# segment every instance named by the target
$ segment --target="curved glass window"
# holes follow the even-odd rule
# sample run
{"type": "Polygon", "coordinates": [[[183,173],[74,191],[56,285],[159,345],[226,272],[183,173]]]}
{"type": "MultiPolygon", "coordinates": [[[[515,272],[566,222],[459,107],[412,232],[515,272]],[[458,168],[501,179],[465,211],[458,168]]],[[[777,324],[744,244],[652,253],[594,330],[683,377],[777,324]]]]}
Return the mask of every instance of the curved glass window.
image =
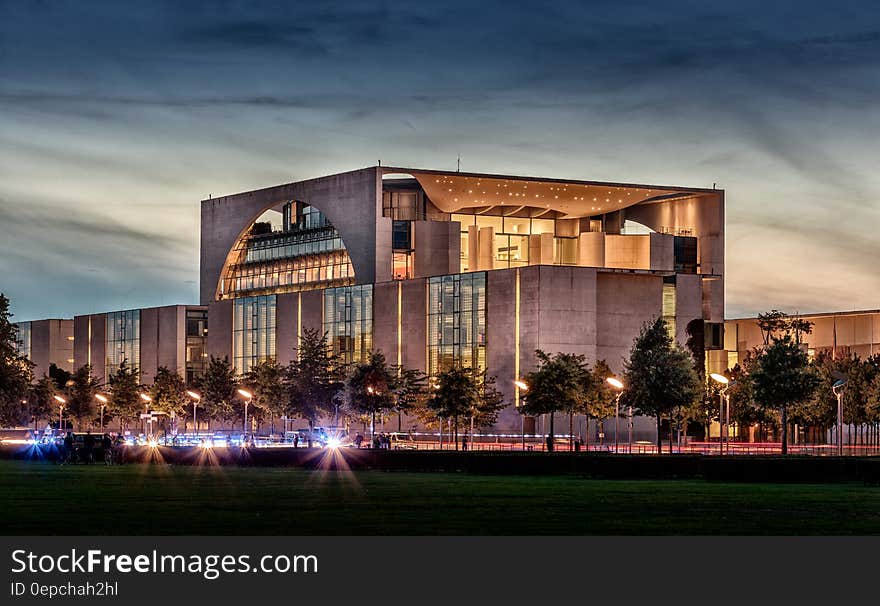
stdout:
{"type": "Polygon", "coordinates": [[[270,222],[259,220],[254,223],[248,233],[239,240],[234,251],[234,260],[228,267],[221,284],[220,299],[291,292],[354,284],[354,270],[339,232],[318,209],[302,202],[287,202],[282,209],[283,221],[279,229],[270,222]]]}

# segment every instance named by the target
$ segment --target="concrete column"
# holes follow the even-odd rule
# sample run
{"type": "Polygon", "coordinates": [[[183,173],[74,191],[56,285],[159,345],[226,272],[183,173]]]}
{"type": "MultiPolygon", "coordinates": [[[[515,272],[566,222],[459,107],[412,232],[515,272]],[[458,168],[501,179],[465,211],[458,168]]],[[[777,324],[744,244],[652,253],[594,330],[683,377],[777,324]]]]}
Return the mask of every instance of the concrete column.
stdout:
{"type": "Polygon", "coordinates": [[[490,270],[494,269],[494,228],[490,226],[479,229],[479,257],[478,270],[490,270]]]}
{"type": "Polygon", "coordinates": [[[578,265],[588,267],[605,267],[605,234],[602,232],[584,232],[579,235],[579,248],[578,265]]]}

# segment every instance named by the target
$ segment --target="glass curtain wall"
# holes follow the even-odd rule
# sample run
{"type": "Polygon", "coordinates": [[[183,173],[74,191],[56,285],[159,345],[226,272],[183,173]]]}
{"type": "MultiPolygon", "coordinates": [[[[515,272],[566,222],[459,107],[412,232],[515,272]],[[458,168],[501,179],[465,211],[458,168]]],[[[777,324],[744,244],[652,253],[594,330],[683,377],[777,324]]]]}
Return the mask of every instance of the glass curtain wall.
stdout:
{"type": "Polygon", "coordinates": [[[32,327],[31,322],[20,322],[14,324],[16,331],[16,335],[15,348],[16,352],[19,356],[23,356],[30,360],[32,351],[32,327]]]}
{"type": "Polygon", "coordinates": [[[428,372],[432,375],[455,366],[486,369],[486,272],[471,273],[434,277],[428,279],[428,372]]]}
{"type": "Polygon", "coordinates": [[[328,337],[328,341],[332,352],[340,357],[343,363],[350,364],[365,361],[373,347],[373,285],[359,285],[326,289],[323,294],[324,314],[323,328],[328,337]]]}
{"type": "Polygon", "coordinates": [[[233,364],[237,373],[242,374],[246,373],[256,364],[267,359],[274,359],[276,355],[276,297],[272,295],[242,298],[234,300],[233,323],[233,364]]]}
{"type": "Polygon", "coordinates": [[[106,313],[106,343],[105,376],[109,377],[117,371],[122,362],[126,360],[129,366],[136,369],[140,369],[140,327],[141,321],[140,310],[122,311],[106,313]]]}

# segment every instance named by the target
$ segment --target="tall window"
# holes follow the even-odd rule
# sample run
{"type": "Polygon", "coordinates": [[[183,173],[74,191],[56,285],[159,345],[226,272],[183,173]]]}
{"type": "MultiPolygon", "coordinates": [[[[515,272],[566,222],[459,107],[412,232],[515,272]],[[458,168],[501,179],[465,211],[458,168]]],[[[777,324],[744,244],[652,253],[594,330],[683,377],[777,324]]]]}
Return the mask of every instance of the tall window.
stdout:
{"type": "Polygon", "coordinates": [[[663,318],[666,322],[671,338],[675,341],[676,337],[676,289],[675,276],[668,276],[664,278],[662,294],[662,314],[663,318]]]}
{"type": "Polygon", "coordinates": [[[208,319],[207,310],[190,309],[186,310],[186,350],[185,379],[189,385],[197,378],[203,376],[207,366],[207,338],[208,330],[207,323],[208,319]]]}
{"type": "Polygon", "coordinates": [[[326,289],[323,294],[324,310],[324,330],[327,334],[330,347],[333,353],[339,355],[345,364],[365,361],[372,348],[373,342],[373,285],[358,285],[326,289]]]}
{"type": "Polygon", "coordinates": [[[256,364],[267,359],[275,358],[276,352],[276,297],[272,295],[242,298],[234,300],[233,325],[233,364],[237,372],[243,374],[247,372],[256,364]]]}
{"type": "Polygon", "coordinates": [[[18,355],[31,359],[32,345],[31,329],[32,327],[31,322],[20,322],[14,324],[16,331],[16,336],[15,347],[18,355]]]}
{"type": "Polygon", "coordinates": [[[431,375],[454,366],[486,369],[486,272],[477,272],[428,278],[428,370],[431,375]]]}
{"type": "Polygon", "coordinates": [[[129,367],[140,369],[140,330],[141,318],[139,310],[122,311],[106,313],[106,343],[105,376],[109,377],[115,373],[124,359],[128,362],[129,367]]]}

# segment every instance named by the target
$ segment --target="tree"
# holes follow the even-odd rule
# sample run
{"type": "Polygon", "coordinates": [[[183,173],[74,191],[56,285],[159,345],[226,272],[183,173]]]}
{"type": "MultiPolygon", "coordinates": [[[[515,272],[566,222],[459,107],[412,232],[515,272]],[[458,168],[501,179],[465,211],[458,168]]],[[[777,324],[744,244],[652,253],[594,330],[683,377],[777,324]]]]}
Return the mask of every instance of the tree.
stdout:
{"type": "Polygon", "coordinates": [[[271,427],[274,434],[274,421],[276,417],[284,414],[286,403],[286,392],[284,382],[284,368],[273,359],[266,359],[251,367],[241,380],[246,385],[253,395],[251,402],[255,410],[255,417],[259,426],[266,416],[270,419],[271,427]]]}
{"type": "Polygon", "coordinates": [[[96,411],[95,396],[101,386],[100,381],[92,375],[91,366],[86,364],[74,371],[67,393],[67,400],[65,408],[69,415],[75,419],[77,427],[81,429],[86,425],[91,426],[96,411]]]}
{"type": "Polygon", "coordinates": [[[9,310],[9,299],[0,292],[0,426],[16,425],[22,422],[26,414],[22,401],[27,397],[29,387],[33,378],[32,373],[33,364],[24,356],[19,355],[17,348],[17,328],[11,321],[12,314],[9,310]]]}
{"type": "Polygon", "coordinates": [[[402,417],[403,413],[411,413],[423,405],[427,394],[426,387],[427,375],[420,370],[405,368],[401,366],[393,366],[392,371],[394,378],[392,385],[393,408],[398,414],[398,431],[401,431],[402,417]]]}
{"type": "Polygon", "coordinates": [[[227,356],[220,358],[211,356],[207,369],[198,382],[198,387],[201,393],[200,405],[210,423],[211,420],[230,419],[233,414],[238,385],[238,380],[227,356]]]}
{"type": "Polygon", "coordinates": [[[788,436],[788,413],[789,407],[810,397],[817,382],[817,377],[811,370],[807,355],[794,341],[789,333],[779,337],[771,337],[771,342],[758,356],[751,374],[751,379],[756,400],[781,413],[782,454],[787,454],[788,436]]]}
{"type": "Polygon", "coordinates": [[[128,364],[127,359],[123,359],[116,371],[109,378],[110,395],[107,410],[107,418],[118,417],[123,427],[136,426],[140,415],[146,408],[139,395],[141,389],[140,376],[137,370],[128,364]]]}
{"type": "Polygon", "coordinates": [[[469,368],[453,366],[447,370],[440,372],[435,379],[435,387],[426,402],[426,411],[442,424],[445,419],[453,422],[453,437],[456,451],[459,447],[458,438],[459,419],[470,415],[475,410],[478,390],[473,371],[469,368]]]}
{"type": "Polygon", "coordinates": [[[690,354],[672,341],[666,322],[659,317],[652,322],[645,323],[635,340],[628,359],[625,364],[624,382],[627,386],[621,396],[621,403],[632,407],[641,414],[655,417],[657,425],[657,449],[661,452],[661,422],[664,415],[670,419],[670,452],[672,452],[672,414],[678,409],[688,406],[700,397],[701,387],[690,354]]]}
{"type": "Polygon", "coordinates": [[[584,411],[588,419],[593,418],[602,423],[616,413],[616,401],[618,392],[607,383],[607,378],[614,375],[610,368],[605,360],[599,360],[591,369],[588,384],[584,388],[586,396],[586,403],[584,411]]]}
{"type": "Polygon", "coordinates": [[[155,409],[167,413],[171,419],[176,419],[187,415],[189,400],[186,394],[186,383],[179,373],[164,366],[159,366],[149,391],[152,399],[152,404],[155,409]]]}
{"type": "Polygon", "coordinates": [[[535,353],[538,363],[537,368],[526,375],[525,379],[528,389],[524,392],[521,413],[534,416],[544,414],[550,414],[549,434],[547,441],[547,451],[553,451],[554,441],[554,412],[563,411],[572,414],[583,406],[585,401],[584,385],[590,381],[588,368],[584,356],[559,352],[552,357],[539,349],[535,353]]]}
{"type": "Polygon", "coordinates": [[[476,390],[469,413],[471,427],[469,434],[470,440],[473,444],[473,432],[475,428],[480,429],[490,427],[496,423],[500,411],[506,407],[502,394],[496,387],[496,377],[490,375],[484,370],[471,369],[476,390]]]}
{"type": "Polygon", "coordinates": [[[338,357],[330,352],[326,333],[322,333],[316,329],[304,329],[300,341],[297,358],[288,365],[284,373],[284,377],[287,400],[286,411],[289,416],[299,416],[307,420],[309,426],[308,447],[312,447],[312,436],[315,423],[322,414],[329,414],[338,403],[338,398],[344,387],[341,368],[338,357]]]}
{"type": "Polygon", "coordinates": [[[349,404],[356,413],[370,418],[371,430],[371,440],[375,431],[375,422],[376,416],[392,409],[399,400],[395,391],[398,379],[387,365],[384,355],[377,351],[370,353],[366,361],[361,363],[355,364],[347,382],[347,391],[349,404]]]}
{"type": "Polygon", "coordinates": [[[776,333],[784,330],[787,326],[787,315],[783,312],[775,309],[768,312],[759,314],[756,322],[762,334],[763,341],[765,346],[769,345],[770,338],[776,333]]]}
{"type": "Polygon", "coordinates": [[[55,382],[45,374],[39,381],[31,385],[28,396],[28,400],[30,408],[30,415],[36,430],[37,426],[38,419],[47,419],[52,417],[57,401],[53,398],[59,391],[56,387],[55,382]]]}

